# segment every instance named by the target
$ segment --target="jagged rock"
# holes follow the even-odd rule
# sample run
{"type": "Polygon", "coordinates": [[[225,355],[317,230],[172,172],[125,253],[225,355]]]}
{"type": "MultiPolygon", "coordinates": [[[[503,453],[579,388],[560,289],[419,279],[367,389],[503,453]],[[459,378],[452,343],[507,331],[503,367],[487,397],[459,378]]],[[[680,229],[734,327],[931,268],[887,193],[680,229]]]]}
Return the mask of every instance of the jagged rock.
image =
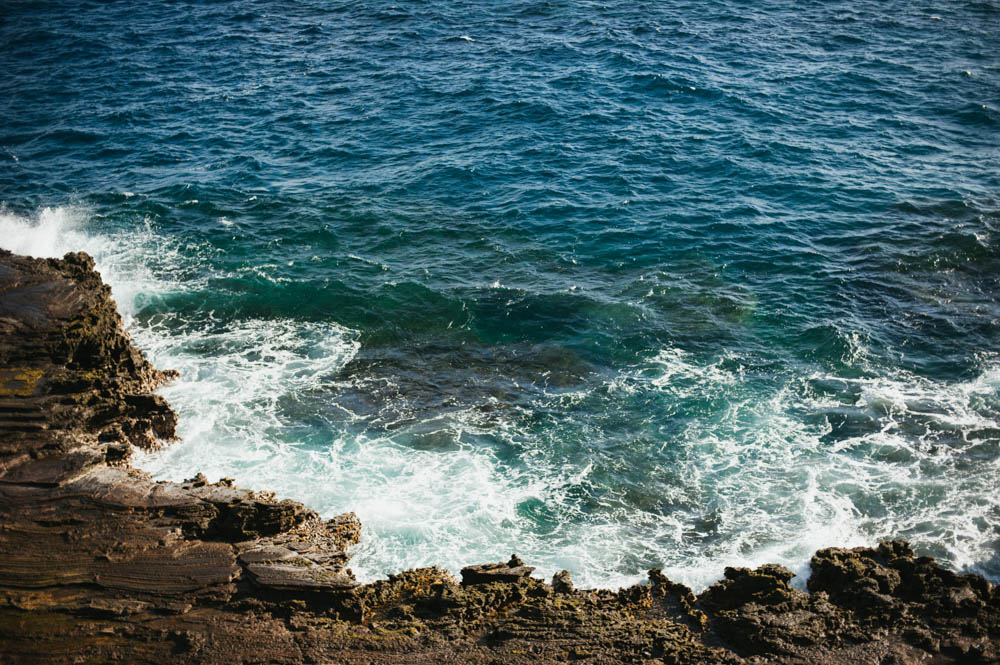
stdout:
{"type": "Polygon", "coordinates": [[[794,654],[802,647],[820,643],[826,635],[829,604],[813,605],[811,601],[825,601],[821,597],[810,598],[808,594],[792,588],[789,583],[795,575],[785,567],[771,564],[752,570],[745,568],[725,568],[725,579],[709,587],[699,598],[700,604],[711,618],[710,627],[741,655],[794,654]]]}
{"type": "Polygon", "coordinates": [[[529,576],[534,571],[535,567],[525,566],[519,557],[513,554],[509,562],[505,562],[469,566],[461,570],[463,585],[482,584],[494,582],[516,583],[529,576]]]}
{"type": "Polygon", "coordinates": [[[996,636],[1000,630],[1000,592],[984,579],[975,575],[959,575],[938,566],[932,557],[917,557],[908,544],[900,541],[883,542],[876,548],[831,548],[818,551],[811,561],[812,573],[807,586],[812,593],[825,592],[833,602],[862,626],[902,631],[905,639],[914,645],[932,652],[938,649],[966,654],[975,645],[978,659],[1000,658],[996,648],[996,636]],[[980,655],[979,643],[985,644],[980,655]]]}
{"type": "Polygon", "coordinates": [[[763,566],[755,570],[727,567],[724,571],[725,579],[711,586],[701,595],[700,600],[705,608],[715,612],[733,609],[751,603],[762,605],[777,605],[795,599],[797,592],[790,587],[789,582],[795,575],[785,567],[773,564],[763,566]]]}
{"type": "Polygon", "coordinates": [[[325,522],[312,518],[295,527],[268,538],[239,544],[239,561],[244,565],[249,577],[257,586],[273,590],[296,591],[347,591],[358,586],[352,572],[344,567],[348,560],[345,549],[359,541],[361,524],[352,512],[325,522]]]}
{"type": "Polygon", "coordinates": [[[555,593],[564,594],[570,594],[574,591],[574,586],[569,573],[566,569],[554,574],[551,585],[555,593]]]}

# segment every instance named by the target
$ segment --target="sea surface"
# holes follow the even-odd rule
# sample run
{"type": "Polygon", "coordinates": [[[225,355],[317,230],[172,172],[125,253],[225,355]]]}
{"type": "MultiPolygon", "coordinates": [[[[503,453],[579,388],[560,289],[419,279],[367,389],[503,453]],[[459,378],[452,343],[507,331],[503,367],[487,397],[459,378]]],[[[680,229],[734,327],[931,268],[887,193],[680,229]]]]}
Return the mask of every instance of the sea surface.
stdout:
{"type": "Polygon", "coordinates": [[[355,510],[365,527],[351,566],[362,580],[433,563],[452,569],[518,554],[545,576],[567,568],[577,585],[614,587],[641,579],[653,565],[699,589],[720,577],[724,566],[781,562],[802,573],[813,550],[903,538],[955,569],[1000,574],[1000,1],[553,1],[25,2],[2,0],[0,12],[0,247],[43,257],[80,249],[94,254],[136,342],[159,367],[180,369],[183,378],[161,391],[179,413],[181,440],[136,460],[158,479],[180,480],[201,473],[302,501],[325,516],[355,510]]]}

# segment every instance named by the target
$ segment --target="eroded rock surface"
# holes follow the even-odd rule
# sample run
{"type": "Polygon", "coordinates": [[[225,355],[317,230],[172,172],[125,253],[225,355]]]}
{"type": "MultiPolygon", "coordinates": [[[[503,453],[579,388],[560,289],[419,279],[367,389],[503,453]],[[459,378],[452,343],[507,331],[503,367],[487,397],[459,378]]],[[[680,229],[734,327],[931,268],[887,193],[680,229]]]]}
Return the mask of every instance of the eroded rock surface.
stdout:
{"type": "Polygon", "coordinates": [[[301,504],[234,487],[230,479],[211,484],[201,475],[182,483],[157,482],[129,465],[133,446],[152,447],[172,439],[177,416],[153,390],[174,375],[154,369],[130,343],[109,293],[86,254],[71,254],[60,260],[37,260],[0,252],[0,663],[126,662],[131,663],[730,663],[893,663],[1000,662],[1000,594],[981,577],[954,574],[896,541],[871,548],[823,550],[814,555],[808,593],[790,587],[791,572],[780,566],[725,570],[725,578],[699,595],[652,569],[648,583],[616,591],[576,590],[567,571],[555,575],[551,585],[530,576],[534,569],[518,558],[464,568],[461,581],[439,568],[410,570],[372,584],[358,585],[348,566],[348,548],[360,539],[361,523],[349,513],[325,521],[301,504]]]}

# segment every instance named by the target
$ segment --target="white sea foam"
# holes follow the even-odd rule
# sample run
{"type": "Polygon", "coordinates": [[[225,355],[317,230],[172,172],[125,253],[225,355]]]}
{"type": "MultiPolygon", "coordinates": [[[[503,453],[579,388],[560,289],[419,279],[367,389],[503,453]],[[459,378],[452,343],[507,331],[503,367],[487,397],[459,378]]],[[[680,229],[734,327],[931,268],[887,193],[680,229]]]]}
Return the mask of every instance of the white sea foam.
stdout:
{"type": "Polygon", "coordinates": [[[28,217],[16,214],[4,208],[0,209],[0,246],[18,254],[39,257],[60,257],[69,251],[75,251],[96,246],[93,238],[82,231],[81,227],[86,218],[86,213],[82,209],[70,207],[58,207],[56,208],[42,208],[35,217],[28,217]]]}
{"type": "MultiPolygon", "coordinates": [[[[255,488],[284,490],[300,473],[284,463],[296,455],[293,432],[298,420],[292,415],[300,398],[325,384],[356,352],[358,345],[353,332],[338,325],[272,320],[223,321],[210,317],[178,335],[174,321],[160,320],[133,333],[138,344],[145,349],[155,365],[180,370],[181,378],[161,391],[181,416],[177,433],[183,440],[158,452],[137,457],[137,463],[159,477],[180,480],[198,469],[214,480],[224,476],[236,477],[255,488]]],[[[293,468],[303,460],[291,460],[293,468]]]]}
{"type": "Polygon", "coordinates": [[[193,288],[198,284],[195,279],[185,279],[183,285],[171,275],[174,270],[182,267],[181,252],[177,242],[155,234],[148,221],[141,222],[138,227],[115,233],[98,234],[91,230],[91,212],[83,206],[44,207],[34,216],[19,215],[6,209],[0,209],[0,247],[20,254],[46,258],[57,258],[74,251],[85,251],[95,259],[96,267],[112,290],[112,294],[128,326],[134,313],[151,299],[172,291],[193,288]]]}
{"type": "Polygon", "coordinates": [[[979,376],[971,381],[948,383],[924,379],[899,370],[863,379],[817,376],[811,378],[841,382],[858,398],[848,405],[817,396],[799,380],[770,395],[758,395],[732,371],[728,377],[717,362],[693,363],[682,353],[670,349],[651,361],[663,367],[662,374],[649,380],[645,369],[636,375],[657,387],[687,398],[695,391],[707,401],[722,392],[726,408],[688,423],[679,438],[697,452],[683,459],[680,476],[688,479],[692,492],[716,503],[720,530],[728,534],[717,546],[692,549],[678,541],[675,553],[665,550],[669,573],[697,588],[717,577],[723,561],[753,566],[770,560],[786,564],[805,578],[807,557],[819,546],[874,544],[883,538],[902,537],[940,556],[958,569],[975,569],[995,555],[994,546],[1000,530],[1000,483],[998,469],[995,407],[1000,379],[1000,365],[987,363],[979,376]],[[828,421],[804,418],[834,407],[868,423],[863,433],[832,438],[828,421]],[[975,446],[993,446],[987,460],[973,454],[975,446]]]}
{"type": "MultiPolygon", "coordinates": [[[[326,516],[354,509],[364,524],[363,540],[351,564],[365,581],[410,567],[438,564],[456,571],[464,564],[501,559],[516,551],[546,576],[567,567],[579,585],[612,587],[642,580],[645,568],[659,564],[673,578],[699,589],[719,578],[725,565],[753,566],[774,560],[804,574],[809,555],[821,546],[873,544],[885,537],[904,537],[961,569],[974,569],[993,558],[1000,527],[1000,457],[997,453],[1000,362],[984,356],[979,376],[964,382],[931,381],[902,371],[871,368],[862,339],[845,332],[851,362],[862,370],[846,377],[823,374],[757,382],[737,355],[702,356],[671,347],[604,382],[538,395],[535,406],[509,407],[492,399],[488,411],[469,407],[432,415],[411,411],[378,429],[333,397],[357,380],[342,371],[359,350],[358,333],[335,323],[261,319],[225,320],[209,314],[183,322],[170,313],[131,317],[168,293],[206,288],[205,250],[160,236],[147,223],[127,232],[94,234],[85,208],[46,208],[30,218],[0,209],[0,246],[22,253],[48,257],[82,249],[94,255],[124,314],[136,341],[159,367],[180,369],[183,378],[163,392],[179,412],[182,440],[136,461],[159,478],[182,479],[203,471],[211,480],[230,475],[241,485],[301,500],[326,516]],[[624,400],[639,400],[649,415],[639,430],[622,431],[616,415],[624,400]],[[648,460],[643,487],[624,488],[609,482],[629,460],[648,460]],[[569,436],[595,445],[567,454],[560,441],[569,436]],[[418,433],[441,443],[429,450],[407,444],[418,433]],[[560,427],[530,427],[538,412],[557,420],[560,427]],[[836,430],[835,417],[847,417],[854,429],[836,430]],[[579,409],[596,415],[585,421],[565,415],[579,409]],[[496,450],[518,451],[501,459],[496,450]]],[[[257,266],[261,277],[274,281],[273,267],[257,266]]]]}

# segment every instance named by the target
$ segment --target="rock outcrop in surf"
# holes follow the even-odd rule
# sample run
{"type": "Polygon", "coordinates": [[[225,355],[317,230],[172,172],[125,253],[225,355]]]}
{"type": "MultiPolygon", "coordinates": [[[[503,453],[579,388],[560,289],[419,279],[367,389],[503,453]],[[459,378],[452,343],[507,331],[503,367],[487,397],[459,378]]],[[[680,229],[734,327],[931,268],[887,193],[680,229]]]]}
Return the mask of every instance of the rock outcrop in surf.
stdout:
{"type": "Polygon", "coordinates": [[[326,521],[301,504],[197,476],[183,483],[156,482],[130,465],[131,450],[170,442],[177,416],[154,390],[173,375],[154,368],[131,343],[108,291],[85,253],[41,261],[0,251],[0,661],[14,663],[131,662],[170,663],[530,663],[582,662],[603,663],[853,663],[1000,662],[1000,592],[982,577],[952,573],[898,541],[867,548],[821,550],[814,555],[807,593],[791,587],[792,572],[778,565],[725,569],[725,578],[699,595],[652,569],[648,583],[620,590],[578,590],[564,570],[549,584],[531,576],[532,568],[519,559],[464,568],[461,581],[438,567],[413,570],[360,586],[348,567],[350,546],[360,541],[361,524],[351,512],[326,521]]]}

